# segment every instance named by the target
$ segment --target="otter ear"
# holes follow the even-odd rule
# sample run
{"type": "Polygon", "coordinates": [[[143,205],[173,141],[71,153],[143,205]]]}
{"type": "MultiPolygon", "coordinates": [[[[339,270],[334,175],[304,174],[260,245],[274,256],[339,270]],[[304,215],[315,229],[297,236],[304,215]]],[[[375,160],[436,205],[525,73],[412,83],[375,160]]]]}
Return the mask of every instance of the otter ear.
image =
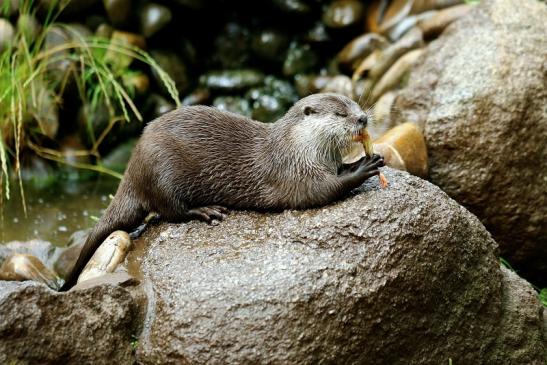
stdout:
{"type": "Polygon", "coordinates": [[[315,109],[310,106],[305,106],[303,111],[305,115],[309,115],[315,113],[316,113],[315,109]]]}

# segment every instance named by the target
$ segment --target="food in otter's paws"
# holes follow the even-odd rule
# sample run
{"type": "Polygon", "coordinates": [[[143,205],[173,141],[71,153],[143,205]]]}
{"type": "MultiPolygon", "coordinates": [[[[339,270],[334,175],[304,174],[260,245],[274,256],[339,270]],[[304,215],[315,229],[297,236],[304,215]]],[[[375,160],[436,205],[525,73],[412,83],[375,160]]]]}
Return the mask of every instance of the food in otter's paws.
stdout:
{"type": "MultiPolygon", "coordinates": [[[[361,141],[367,157],[372,157],[373,153],[373,147],[372,140],[367,130],[363,130],[359,136],[357,136],[356,140],[361,141]]],[[[380,172],[379,174],[379,178],[380,186],[385,189],[388,185],[388,181],[386,177],[380,172]]]]}

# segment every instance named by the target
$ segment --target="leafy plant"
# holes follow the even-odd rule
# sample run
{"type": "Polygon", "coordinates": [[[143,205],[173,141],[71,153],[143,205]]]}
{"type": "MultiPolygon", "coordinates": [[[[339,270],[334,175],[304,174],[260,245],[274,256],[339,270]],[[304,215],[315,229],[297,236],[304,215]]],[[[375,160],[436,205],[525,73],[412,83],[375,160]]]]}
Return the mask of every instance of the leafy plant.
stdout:
{"type": "MultiPolygon", "coordinates": [[[[47,112],[61,103],[64,90],[69,80],[73,80],[77,86],[78,97],[90,116],[103,104],[108,111],[109,121],[107,128],[100,131],[89,130],[93,141],[92,149],[73,152],[75,156],[99,156],[98,148],[115,124],[129,122],[132,118],[142,121],[142,115],[133,101],[135,87],[130,81],[135,72],[128,66],[134,60],[150,66],[160,77],[169,94],[178,105],[179,99],[175,84],[147,52],[126,42],[95,37],[84,37],[69,26],[54,22],[68,1],[53,1],[41,29],[35,34],[24,27],[19,27],[10,46],[0,54],[0,206],[4,195],[8,200],[10,196],[10,170],[18,177],[20,191],[24,202],[24,194],[21,177],[20,158],[22,147],[26,146],[42,157],[81,168],[85,168],[120,177],[118,173],[97,165],[67,161],[60,151],[43,147],[41,141],[54,137],[56,130],[48,123],[47,112]],[[64,30],[70,37],[68,41],[48,49],[44,47],[47,33],[54,28],[64,30]],[[66,71],[59,77],[59,66],[62,62],[66,71]],[[46,116],[39,112],[45,110],[46,116]]],[[[19,17],[35,16],[36,6],[32,0],[22,0],[19,9],[19,17]]]]}

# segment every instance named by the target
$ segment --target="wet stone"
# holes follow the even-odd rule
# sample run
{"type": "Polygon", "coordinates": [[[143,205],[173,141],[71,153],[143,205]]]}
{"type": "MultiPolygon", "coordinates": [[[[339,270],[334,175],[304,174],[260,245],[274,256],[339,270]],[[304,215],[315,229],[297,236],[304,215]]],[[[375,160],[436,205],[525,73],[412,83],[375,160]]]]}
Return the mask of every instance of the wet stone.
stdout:
{"type": "Polygon", "coordinates": [[[127,23],[131,10],[131,0],[103,0],[104,7],[108,17],[112,25],[116,26],[120,26],[127,23]]]}
{"type": "Polygon", "coordinates": [[[364,14],[364,6],[359,0],[334,0],[327,8],[322,17],[323,22],[328,26],[332,28],[341,28],[354,25],[360,22],[364,14]]]}
{"type": "Polygon", "coordinates": [[[35,40],[40,30],[41,26],[33,15],[27,14],[22,14],[18,17],[17,24],[17,31],[24,36],[29,43],[35,40]]]}
{"type": "MultiPolygon", "coordinates": [[[[154,59],[158,64],[173,80],[179,93],[183,93],[187,91],[190,85],[190,82],[186,65],[175,52],[167,50],[155,50],[150,52],[154,59]]],[[[164,95],[168,96],[169,94],[161,79],[160,74],[152,67],[152,74],[156,83],[164,95]]]]}
{"type": "Polygon", "coordinates": [[[284,53],[289,45],[289,40],[286,34],[274,29],[267,29],[259,32],[253,36],[252,45],[253,52],[262,59],[269,61],[277,61],[282,60],[284,53]]]}
{"type": "Polygon", "coordinates": [[[338,62],[347,69],[355,69],[361,61],[369,55],[373,50],[385,48],[389,43],[383,36],[375,33],[367,33],[355,38],[342,49],[337,56],[338,62]]]}
{"type": "Polygon", "coordinates": [[[318,92],[325,87],[328,82],[332,79],[332,76],[320,75],[295,75],[295,87],[297,92],[300,97],[304,97],[318,92]]]}
{"type": "Polygon", "coordinates": [[[202,104],[207,104],[209,100],[211,95],[209,90],[205,88],[199,88],[189,93],[191,94],[186,95],[181,102],[182,105],[188,106],[202,104]]]}
{"type": "Polygon", "coordinates": [[[289,82],[270,76],[267,76],[263,87],[251,89],[246,95],[252,102],[252,118],[265,122],[273,122],[283,116],[284,114],[298,98],[295,90],[289,82]]]}
{"type": "Polygon", "coordinates": [[[329,92],[341,94],[353,99],[354,95],[353,94],[353,85],[351,79],[347,76],[343,75],[339,75],[332,78],[325,86],[321,91],[324,92],[329,92]]]}
{"type": "Polygon", "coordinates": [[[10,47],[12,41],[15,33],[15,29],[14,28],[8,20],[1,18],[0,19],[0,52],[2,52],[10,47]]]}
{"type": "Polygon", "coordinates": [[[99,25],[95,31],[95,36],[97,37],[109,39],[112,36],[114,29],[112,26],[106,23],[103,23],[99,25]]]}
{"type": "Polygon", "coordinates": [[[300,14],[305,14],[310,13],[311,9],[307,2],[302,0],[271,0],[274,5],[281,10],[289,13],[300,14]]]}
{"type": "Polygon", "coordinates": [[[248,63],[251,52],[251,34],[249,30],[236,23],[231,22],[226,25],[223,30],[220,31],[214,42],[214,50],[212,58],[213,65],[225,69],[235,69],[244,67],[248,63]]]}
{"type": "Polygon", "coordinates": [[[319,21],[304,35],[305,41],[312,43],[324,43],[332,40],[327,28],[323,22],[319,21]]]}
{"type": "Polygon", "coordinates": [[[247,117],[251,117],[252,113],[249,101],[243,98],[235,96],[220,96],[215,98],[213,102],[213,106],[214,106],[220,110],[234,113],[242,115],[247,117]]]}
{"type": "Polygon", "coordinates": [[[262,72],[250,69],[241,69],[237,70],[211,71],[200,77],[200,83],[204,86],[211,89],[226,92],[242,91],[254,86],[262,84],[264,80],[264,75],[262,72]]]}
{"type": "Polygon", "coordinates": [[[120,173],[123,173],[131,156],[131,154],[137,142],[137,139],[131,139],[117,146],[105,156],[102,160],[102,165],[110,169],[120,173]]]}
{"type": "Polygon", "coordinates": [[[144,36],[148,38],[155,34],[164,27],[171,22],[172,16],[171,10],[167,7],[156,3],[147,3],[142,9],[140,13],[140,26],[141,32],[144,36]]]}
{"type": "Polygon", "coordinates": [[[161,95],[154,93],[150,95],[145,104],[145,109],[150,116],[150,120],[156,118],[163,114],[175,109],[175,104],[169,101],[161,95]]]}
{"type": "Polygon", "coordinates": [[[312,71],[317,65],[319,61],[317,54],[312,49],[309,44],[299,44],[296,42],[292,42],[290,46],[286,57],[283,66],[283,74],[286,76],[293,76],[299,74],[306,73],[312,71]]]}

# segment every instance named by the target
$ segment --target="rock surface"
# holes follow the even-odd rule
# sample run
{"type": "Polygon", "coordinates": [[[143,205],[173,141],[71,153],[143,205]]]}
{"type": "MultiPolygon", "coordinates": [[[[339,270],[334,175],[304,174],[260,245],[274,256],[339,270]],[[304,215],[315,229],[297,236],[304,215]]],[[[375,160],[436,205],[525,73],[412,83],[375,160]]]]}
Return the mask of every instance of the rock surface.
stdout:
{"type": "Polygon", "coordinates": [[[546,64],[547,54],[547,6],[539,1],[529,0],[518,2],[507,0],[491,0],[482,2],[465,16],[448,27],[441,37],[429,46],[425,57],[413,72],[407,87],[396,100],[395,107],[402,115],[401,121],[414,121],[423,126],[429,155],[431,181],[478,216],[500,245],[501,253],[523,276],[540,286],[547,286],[547,111],[546,64]]]}
{"type": "MultiPolygon", "coordinates": [[[[270,363],[424,364],[457,363],[486,364],[496,354],[503,352],[506,342],[498,339],[500,317],[503,313],[501,275],[495,250],[495,242],[477,219],[433,185],[404,173],[385,168],[390,185],[387,189],[380,189],[375,178],[363,185],[361,194],[324,208],[267,215],[247,212],[233,212],[218,228],[198,222],[178,225],[166,224],[152,228],[137,244],[128,262],[139,264],[149,302],[137,353],[137,362],[145,364],[183,363],[201,364],[270,363]]],[[[514,357],[530,359],[531,365],[544,363],[533,341],[526,340],[527,334],[520,333],[521,346],[508,347],[514,357]]],[[[542,326],[541,319],[529,317],[518,329],[542,326]]],[[[524,304],[537,309],[537,299],[524,304]]]]}
{"type": "Polygon", "coordinates": [[[65,293],[57,293],[42,285],[30,282],[21,283],[0,281],[0,363],[7,364],[134,364],[134,358],[131,345],[133,337],[138,331],[138,315],[139,307],[128,290],[117,286],[106,285],[65,293]]]}

